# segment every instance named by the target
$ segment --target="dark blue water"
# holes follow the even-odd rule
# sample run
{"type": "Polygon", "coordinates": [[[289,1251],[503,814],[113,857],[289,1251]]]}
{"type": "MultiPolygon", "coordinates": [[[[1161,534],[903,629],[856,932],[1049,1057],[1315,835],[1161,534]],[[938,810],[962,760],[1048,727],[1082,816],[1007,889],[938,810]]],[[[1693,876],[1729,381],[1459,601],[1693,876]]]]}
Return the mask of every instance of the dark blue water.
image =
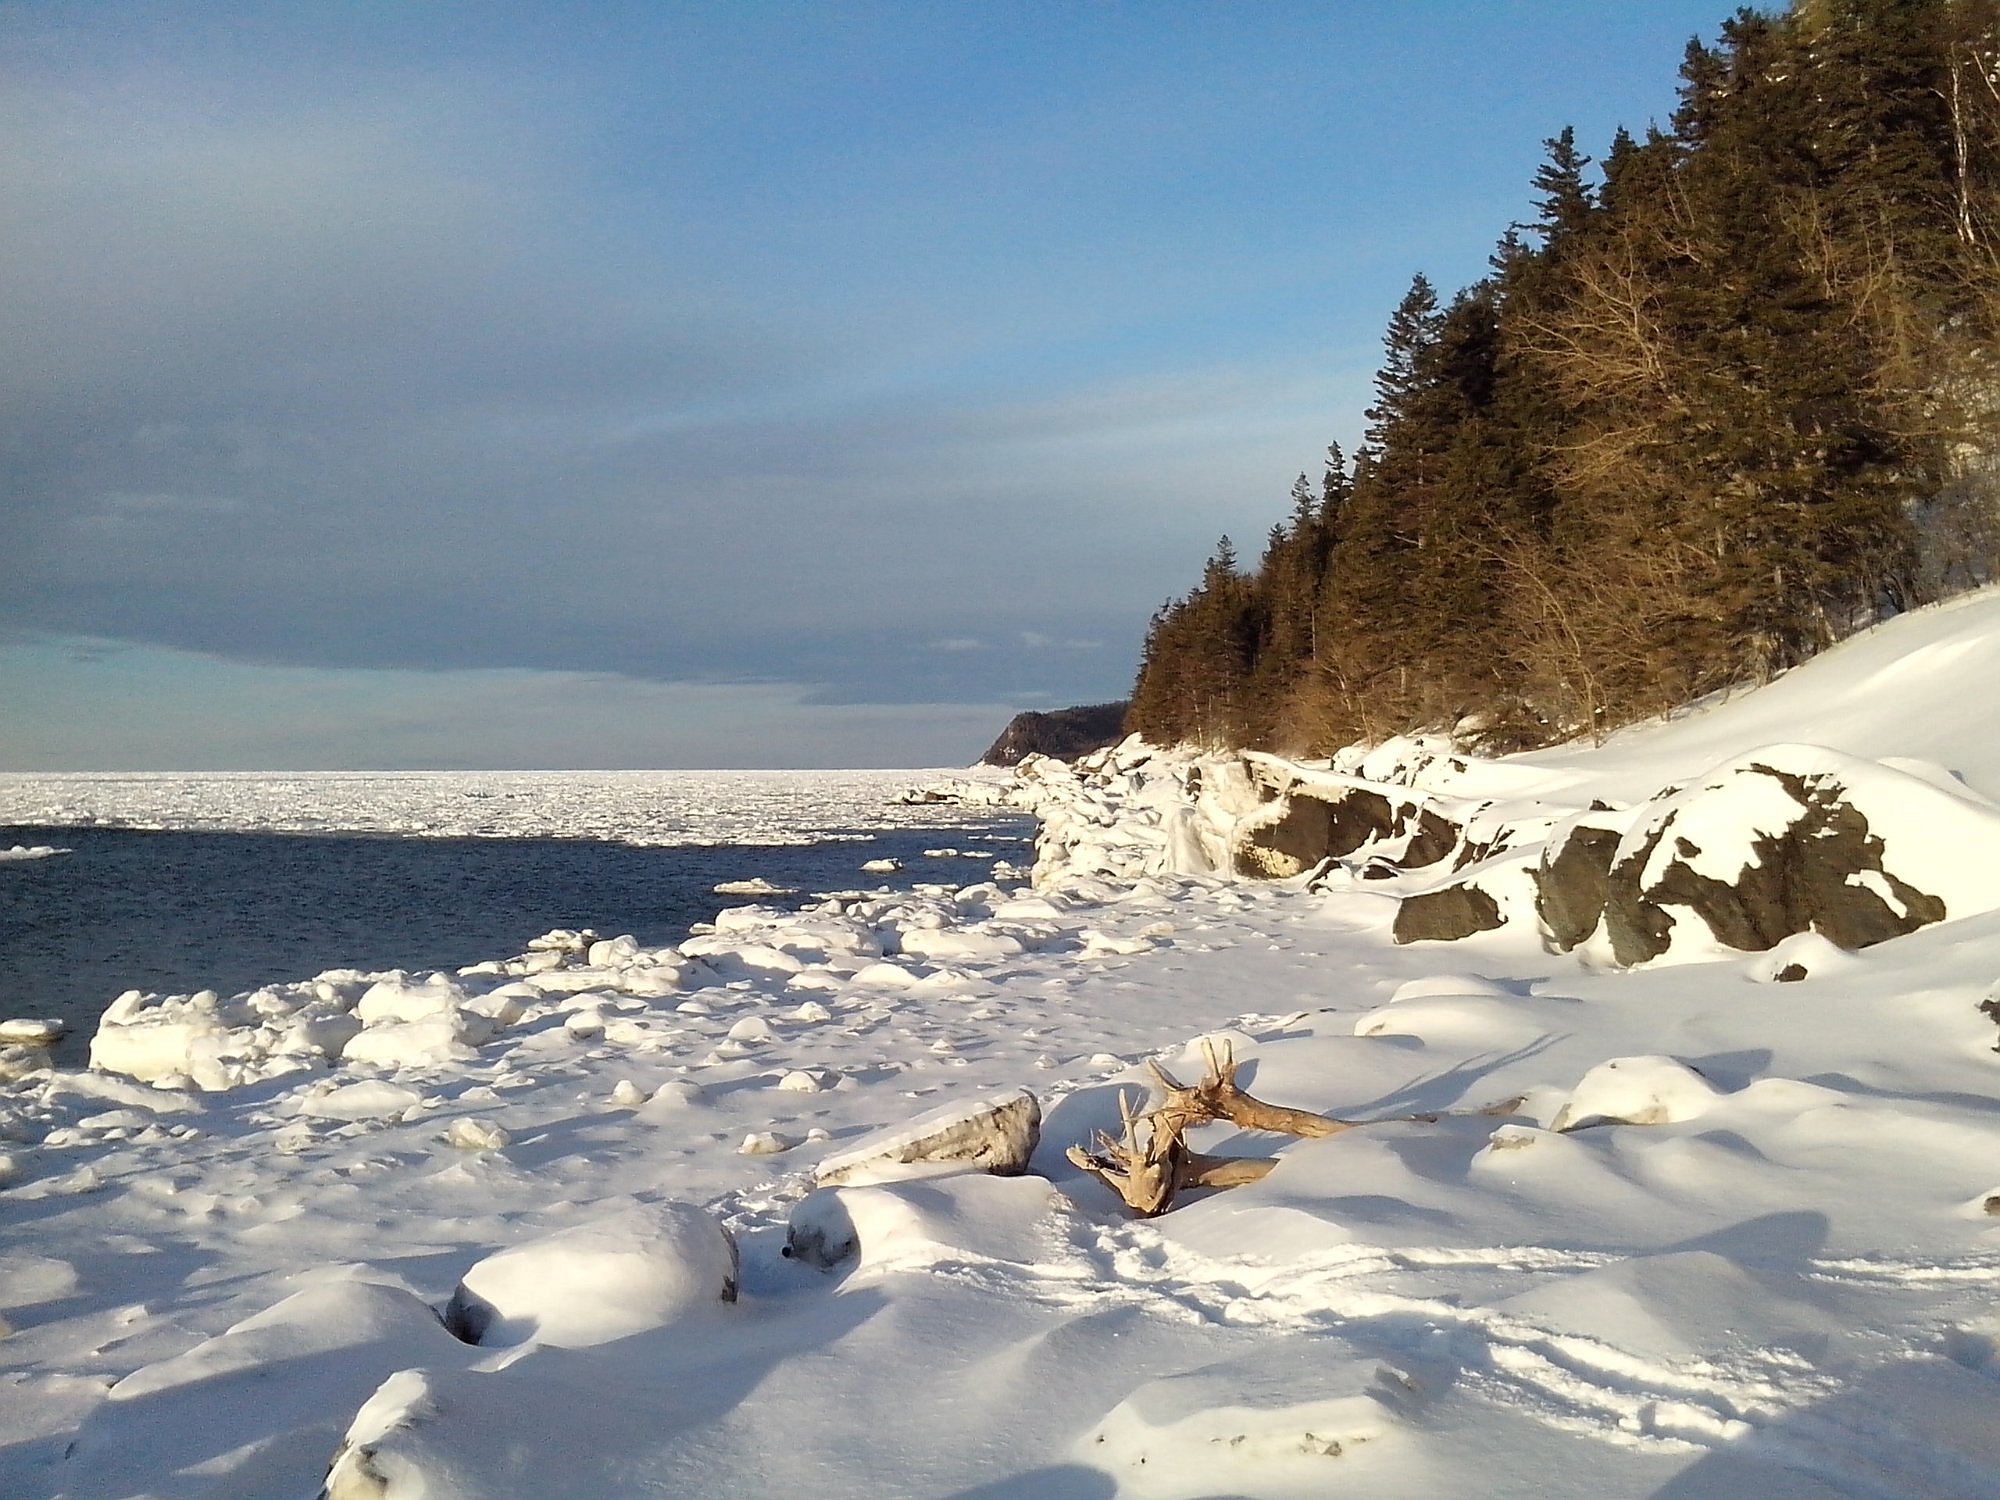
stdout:
{"type": "Polygon", "coordinates": [[[881,831],[869,838],[811,845],[645,848],[576,839],[455,839],[174,832],[0,825],[0,846],[52,844],[75,852],[41,860],[0,862],[0,1016],[58,1016],[72,1026],[56,1060],[80,1065],[99,1014],[125,988],[184,993],[207,987],[226,994],[340,968],[446,969],[519,953],[528,940],[555,927],[592,928],[605,937],[629,932],[648,945],[671,943],[723,906],[758,899],[777,905],[802,905],[812,892],[928,882],[969,883],[985,878],[991,861],[924,858],[926,847],[987,848],[1022,864],[1032,823],[1018,816],[996,816],[975,826],[881,831]],[[716,883],[757,877],[807,893],[796,900],[716,896],[716,883]],[[862,861],[888,857],[903,862],[894,875],[862,874],[862,861]],[[976,841],[980,833],[1022,839],[1022,843],[976,841]]]}

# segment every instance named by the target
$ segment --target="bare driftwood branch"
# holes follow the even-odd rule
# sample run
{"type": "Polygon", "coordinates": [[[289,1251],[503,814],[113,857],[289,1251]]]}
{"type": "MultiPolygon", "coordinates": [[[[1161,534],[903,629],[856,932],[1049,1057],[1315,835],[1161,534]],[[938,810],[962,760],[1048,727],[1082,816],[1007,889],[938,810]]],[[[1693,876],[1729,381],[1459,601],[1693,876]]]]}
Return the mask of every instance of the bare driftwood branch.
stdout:
{"type": "MultiPolygon", "coordinates": [[[[1121,1136],[1115,1140],[1101,1131],[1092,1150],[1072,1146],[1066,1154],[1074,1164],[1105,1181],[1135,1213],[1148,1218],[1167,1211],[1179,1190],[1192,1187],[1225,1188],[1258,1181],[1276,1166],[1273,1159],[1213,1157],[1193,1151],[1185,1143],[1186,1132],[1208,1123],[1227,1122],[1242,1128],[1306,1138],[1326,1137],[1365,1123],[1436,1122],[1437,1114],[1404,1115],[1385,1121],[1350,1121],[1268,1103],[1243,1092],[1235,1081],[1237,1065],[1231,1048],[1203,1041],[1206,1074],[1198,1085],[1184,1085],[1156,1064],[1150,1065],[1164,1093],[1160,1102],[1148,1110],[1137,1110],[1128,1094],[1120,1092],[1121,1136]]],[[[1472,1113],[1497,1117],[1513,1113],[1523,1101],[1516,1097],[1472,1113]]]]}

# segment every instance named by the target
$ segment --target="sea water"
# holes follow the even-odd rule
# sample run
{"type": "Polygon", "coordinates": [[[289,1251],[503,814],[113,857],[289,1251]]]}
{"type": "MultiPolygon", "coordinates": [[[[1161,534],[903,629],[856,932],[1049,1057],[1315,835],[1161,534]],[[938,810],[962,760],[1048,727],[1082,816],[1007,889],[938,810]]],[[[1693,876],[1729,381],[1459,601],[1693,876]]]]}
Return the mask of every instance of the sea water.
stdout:
{"type": "Polygon", "coordinates": [[[744,818],[740,799],[726,799],[704,820],[700,800],[714,784],[692,780],[676,818],[677,844],[636,844],[613,837],[483,836],[187,830],[21,823],[0,825],[0,849],[55,845],[67,854],[0,862],[0,1016],[57,1017],[71,1028],[56,1061],[80,1065],[103,1007],[126,988],[184,994],[206,988],[227,994],[338,968],[423,972],[513,956],[531,939],[554,928],[591,928],[606,937],[629,933],[648,946],[673,942],[723,907],[751,901],[793,907],[831,890],[980,881],[1003,859],[1027,863],[1033,823],[1022,816],[988,809],[875,807],[847,795],[797,796],[808,777],[770,783],[784,794],[779,817],[744,818]],[[782,897],[717,894],[716,885],[757,878],[798,894],[782,897]],[[753,841],[698,841],[707,830],[753,841]],[[863,871],[864,862],[894,862],[894,871],[863,871]]]}

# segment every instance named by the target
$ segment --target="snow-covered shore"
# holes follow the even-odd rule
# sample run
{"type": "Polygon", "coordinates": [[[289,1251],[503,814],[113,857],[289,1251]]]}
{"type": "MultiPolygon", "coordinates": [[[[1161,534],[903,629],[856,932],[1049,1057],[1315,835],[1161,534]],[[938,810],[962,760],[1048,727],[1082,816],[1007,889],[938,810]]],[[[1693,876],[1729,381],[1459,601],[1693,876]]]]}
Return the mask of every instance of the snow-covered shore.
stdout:
{"type": "MultiPolygon", "coordinates": [[[[1590,947],[1553,953],[1531,919],[1450,943],[1391,941],[1402,881],[1339,865],[1306,884],[1222,876],[1237,821],[1265,816],[1239,765],[1126,752],[1092,776],[1037,762],[1025,780],[1044,825],[1032,887],[1007,879],[831,896],[800,912],[740,906],[674,949],[564,940],[452,975],[338,975],[235,997],[131,998],[99,1036],[110,1071],[31,1076],[0,1086],[0,1494],[311,1497],[344,1438],[340,1497],[701,1494],[871,1496],[1983,1496],[1999,1491],[2000,1065],[1980,1003],[2000,976],[2000,912],[1957,915],[1853,953],[1808,934],[1763,954],[1710,949],[1624,970],[1590,947]],[[1384,1124],[1301,1142],[1210,1128],[1202,1150],[1280,1157],[1270,1175],[1139,1222],[1064,1154],[1117,1122],[1119,1093],[1148,1087],[1147,1060],[1197,1074],[1202,1036],[1226,1038],[1258,1097],[1365,1121],[1522,1100],[1513,1116],[1384,1124]],[[701,1301],[670,1275],[602,1342],[554,1336],[633,1284],[607,1268],[552,1290],[547,1337],[463,1344],[437,1318],[459,1281],[507,1248],[664,1213],[692,1202],[737,1238],[736,1301],[701,1301]],[[783,1253],[817,1162],[924,1112],[1028,1087],[1041,1103],[1033,1172],[837,1188],[857,1249],[828,1268],[783,1253]]],[[[1936,765],[1970,809],[2000,790],[2000,743],[1968,705],[2000,671],[2000,597],[1898,620],[1766,689],[1605,747],[1484,763],[1403,753],[1319,774],[1417,786],[1503,821],[1552,827],[1600,799],[1623,807],[1776,739],[1936,765]]],[[[535,1265],[585,1266],[568,1238],[535,1265]]]]}

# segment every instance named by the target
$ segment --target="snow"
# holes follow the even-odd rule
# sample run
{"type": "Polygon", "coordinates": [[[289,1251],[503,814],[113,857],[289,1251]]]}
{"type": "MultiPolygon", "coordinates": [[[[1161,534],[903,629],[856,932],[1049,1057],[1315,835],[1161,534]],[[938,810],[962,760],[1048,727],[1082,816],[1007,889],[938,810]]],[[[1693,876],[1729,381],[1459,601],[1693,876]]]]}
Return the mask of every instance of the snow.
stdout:
{"type": "Polygon", "coordinates": [[[35,861],[73,853],[68,849],[54,846],[40,845],[33,846],[15,845],[7,848],[0,848],[0,863],[35,861]]]}
{"type": "Polygon", "coordinates": [[[530,1342],[567,1348],[590,1347],[677,1322],[737,1297],[737,1251],[725,1230],[699,1206],[672,1201],[648,1207],[632,1207],[506,1249],[480,1260],[463,1275],[445,1314],[445,1325],[468,1343],[500,1348],[530,1342]]]}
{"type": "MultiPolygon", "coordinates": [[[[1195,765],[1130,742],[1082,769],[1031,760],[1019,776],[1044,821],[1031,890],[979,861],[978,882],[814,896],[797,912],[742,906],[675,949],[569,932],[454,974],[329,972],[239,995],[122,996],[106,1014],[89,1073],[37,1072],[0,1085],[0,1495],[282,1497],[328,1495],[457,1500],[514,1495],[1167,1496],[1986,1496],[2000,1491],[2000,1212],[2000,1037],[1978,1007],[2000,980],[2000,914],[1987,847],[2000,761],[1987,683],[2000,678],[2000,594],[1897,620],[1769,686],[1591,746],[1481,763],[1409,741],[1298,774],[1386,782],[1529,837],[1493,868],[1587,817],[1624,835],[1728,766],[1773,762],[1853,788],[1893,872],[1948,895],[1945,921],[1853,953],[1806,932],[1758,954],[1711,948],[1631,970],[1545,947],[1529,914],[1458,943],[1393,944],[1396,898],[1443,876],[1252,883],[1221,878],[1234,834],[1264,803],[1241,763],[1195,765]],[[1140,1222],[1065,1158],[1151,1092],[1150,1061],[1191,1080],[1204,1036],[1226,1040],[1255,1096],[1369,1124],[1309,1141],[1204,1128],[1198,1150],[1276,1158],[1269,1175],[1140,1222]],[[983,1115],[1027,1090],[1041,1118],[1028,1174],[814,1184],[983,1115]],[[474,1346],[439,1321],[460,1282],[494,1312],[474,1346]]],[[[700,834],[702,815],[645,778],[581,778],[579,832],[700,834]]],[[[1695,857],[1719,874],[1787,811],[1746,785],[1741,806],[1675,803],[1705,822],[1695,857]]],[[[201,809],[209,791],[114,777],[117,787],[44,791],[65,805],[201,809]]],[[[387,821],[395,778],[355,778],[356,821],[387,821]]],[[[774,777],[756,820],[770,834],[796,799],[774,777]]],[[[319,787],[299,806],[337,821],[339,797],[319,787]]]]}

